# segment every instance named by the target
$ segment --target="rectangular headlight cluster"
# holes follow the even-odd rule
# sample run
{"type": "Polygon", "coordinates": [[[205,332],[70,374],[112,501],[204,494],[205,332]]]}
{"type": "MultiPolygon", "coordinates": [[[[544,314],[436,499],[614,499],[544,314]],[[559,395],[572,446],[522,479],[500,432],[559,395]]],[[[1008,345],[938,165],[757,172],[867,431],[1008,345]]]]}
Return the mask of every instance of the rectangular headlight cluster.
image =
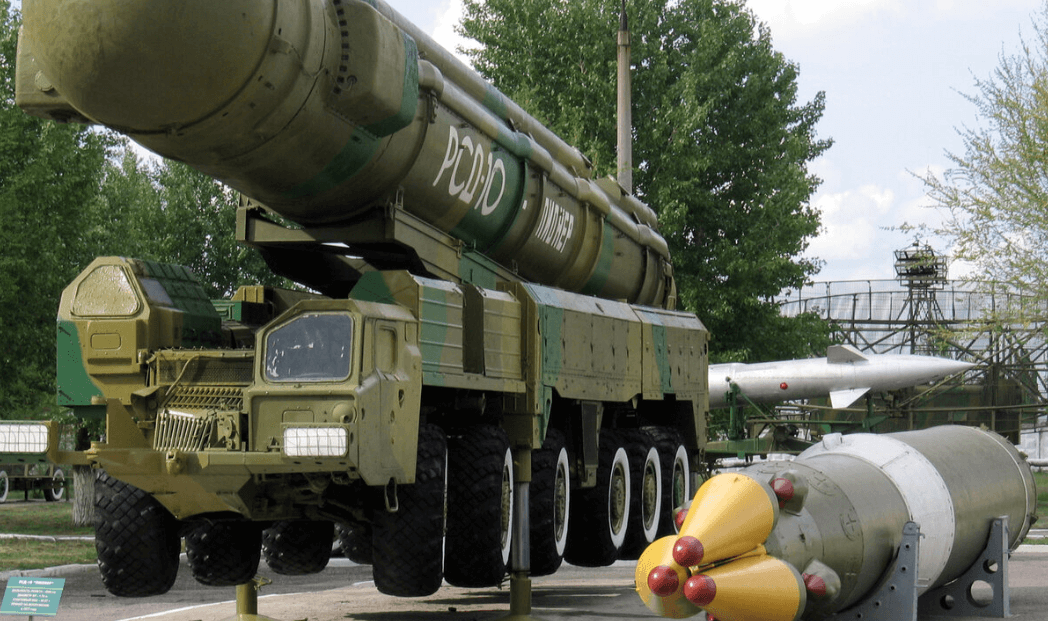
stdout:
{"type": "Polygon", "coordinates": [[[348,437],[347,430],[343,427],[286,427],[283,434],[283,452],[290,457],[342,457],[346,455],[348,446],[348,437]]]}
{"type": "Polygon", "coordinates": [[[5,453],[36,454],[46,453],[48,446],[48,428],[45,424],[33,423],[1,423],[0,428],[0,452],[5,453]]]}

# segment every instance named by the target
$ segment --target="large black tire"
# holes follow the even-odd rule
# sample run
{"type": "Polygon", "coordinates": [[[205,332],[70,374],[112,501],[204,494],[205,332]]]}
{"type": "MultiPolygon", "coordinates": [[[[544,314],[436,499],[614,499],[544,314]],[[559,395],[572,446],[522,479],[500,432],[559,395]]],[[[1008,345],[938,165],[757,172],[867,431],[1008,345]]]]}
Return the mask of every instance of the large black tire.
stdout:
{"type": "Polygon", "coordinates": [[[105,588],[114,595],[122,597],[142,597],[162,594],[170,590],[177,576],[181,543],[179,523],[170,512],[146,492],[109,476],[103,471],[99,471],[95,485],[95,537],[98,565],[105,588]]]}
{"type": "Polygon", "coordinates": [[[352,562],[363,565],[371,565],[373,561],[372,527],[370,523],[335,523],[335,531],[341,551],[346,558],[352,562]]]}
{"type": "Polygon", "coordinates": [[[65,475],[63,470],[56,468],[53,472],[51,479],[51,485],[43,489],[43,496],[46,502],[55,502],[63,499],[65,492],[65,475]]]}
{"type": "Polygon", "coordinates": [[[677,430],[666,427],[645,427],[644,429],[652,438],[659,454],[662,471],[662,516],[657,537],[676,534],[677,530],[675,519],[676,511],[691,499],[691,482],[690,459],[682,436],[677,430]]]}
{"type": "Polygon", "coordinates": [[[631,496],[630,515],[626,538],[619,555],[619,559],[637,560],[646,547],[655,540],[660,526],[662,494],[662,471],[659,455],[649,434],[639,429],[621,431],[630,466],[631,496]]]}
{"type": "Polygon", "coordinates": [[[549,429],[541,450],[534,451],[532,459],[532,480],[530,484],[530,545],[531,576],[551,575],[558,570],[563,560],[569,529],[571,489],[569,458],[565,446],[564,436],[559,430],[549,429]]]}
{"type": "Polygon", "coordinates": [[[201,584],[208,586],[234,586],[250,582],[257,573],[260,560],[262,531],[258,523],[240,519],[220,521],[202,521],[192,525],[185,536],[187,559],[194,578],[201,584]]]}
{"type": "Polygon", "coordinates": [[[625,539],[629,517],[631,488],[628,459],[620,437],[614,431],[602,430],[600,434],[597,478],[596,487],[579,489],[572,493],[568,540],[565,552],[565,560],[574,565],[586,567],[608,566],[616,560],[625,539]]]}
{"type": "Polygon", "coordinates": [[[6,471],[0,470],[0,503],[6,502],[10,489],[10,480],[6,471]]]}
{"type": "Polygon", "coordinates": [[[443,432],[434,425],[421,425],[419,432],[415,484],[398,486],[398,509],[395,513],[376,508],[373,526],[373,575],[376,587],[379,591],[388,595],[404,597],[419,597],[433,594],[439,589],[443,578],[442,566],[447,456],[447,443],[443,432]]]}
{"type": "Polygon", "coordinates": [[[276,521],[262,532],[262,553],[270,569],[279,574],[293,576],[315,574],[325,570],[331,555],[332,544],[334,537],[334,522],[319,520],[316,521],[303,520],[301,521],[276,521]]]}
{"type": "Polygon", "coordinates": [[[460,587],[484,587],[498,585],[504,576],[509,559],[513,508],[513,460],[507,435],[502,428],[493,425],[462,429],[448,435],[447,529],[445,543],[444,579],[450,584],[460,587]]]}

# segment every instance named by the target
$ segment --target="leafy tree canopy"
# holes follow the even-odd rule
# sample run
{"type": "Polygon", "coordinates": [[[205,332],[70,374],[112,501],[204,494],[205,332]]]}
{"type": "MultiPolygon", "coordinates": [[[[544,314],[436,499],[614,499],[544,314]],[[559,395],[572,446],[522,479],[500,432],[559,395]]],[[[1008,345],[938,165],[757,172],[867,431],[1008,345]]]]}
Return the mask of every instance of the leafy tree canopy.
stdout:
{"type": "MultiPolygon", "coordinates": [[[[741,3],[728,0],[657,0],[628,6],[632,37],[635,192],[656,210],[673,256],[682,306],[697,313],[711,330],[713,357],[724,360],[753,360],[809,356],[826,345],[826,329],[809,317],[798,320],[821,335],[801,335],[770,300],[783,289],[801,286],[821,265],[800,257],[819,228],[819,215],[808,202],[821,181],[809,172],[807,164],[832,144],[816,137],[815,126],[824,109],[823,93],[806,103],[797,103],[797,68],[772,48],[770,32],[741,3]]],[[[466,52],[477,70],[556,133],[591,157],[600,176],[615,172],[616,33],[619,25],[619,0],[467,0],[460,32],[481,45],[466,52]]]]}
{"type": "MultiPolygon", "coordinates": [[[[948,216],[938,232],[952,243],[955,258],[970,262],[977,267],[976,279],[1007,283],[1038,301],[1026,309],[1043,309],[1048,300],[1048,263],[1043,252],[1048,242],[1048,96],[1048,6],[1047,2],[1033,21],[1033,44],[1024,40],[1019,53],[1001,56],[999,66],[989,78],[975,80],[976,94],[966,96],[977,108],[979,125],[959,130],[965,146],[964,153],[946,153],[952,165],[942,176],[931,172],[923,177],[929,195],[948,216]]],[[[1024,309],[1009,309],[1021,313],[1024,309]]]]}

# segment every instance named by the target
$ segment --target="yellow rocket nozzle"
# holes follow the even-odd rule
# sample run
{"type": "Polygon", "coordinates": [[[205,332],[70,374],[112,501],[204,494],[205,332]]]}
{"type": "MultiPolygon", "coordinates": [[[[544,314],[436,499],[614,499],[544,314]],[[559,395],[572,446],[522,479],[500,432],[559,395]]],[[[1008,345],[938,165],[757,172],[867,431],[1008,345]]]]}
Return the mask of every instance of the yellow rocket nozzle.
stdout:
{"type": "Polygon", "coordinates": [[[686,581],[683,591],[685,598],[692,604],[703,609],[719,621],[797,621],[804,609],[807,597],[805,584],[799,572],[788,563],[766,555],[738,559],[710,569],[701,574],[692,576],[686,581]]]}
{"type": "Polygon", "coordinates": [[[673,558],[673,548],[677,538],[673,536],[667,536],[657,540],[648,546],[638,560],[635,572],[636,589],[645,605],[653,612],[664,617],[679,619],[690,617],[703,612],[684,597],[683,587],[689,576],[688,570],[675,562],[673,558]]]}
{"type": "Polygon", "coordinates": [[[696,567],[735,557],[750,551],[764,543],[774,527],[778,513],[778,502],[772,490],[750,477],[735,472],[713,476],[699,488],[683,522],[674,550],[674,560],[684,567],[696,567]]]}

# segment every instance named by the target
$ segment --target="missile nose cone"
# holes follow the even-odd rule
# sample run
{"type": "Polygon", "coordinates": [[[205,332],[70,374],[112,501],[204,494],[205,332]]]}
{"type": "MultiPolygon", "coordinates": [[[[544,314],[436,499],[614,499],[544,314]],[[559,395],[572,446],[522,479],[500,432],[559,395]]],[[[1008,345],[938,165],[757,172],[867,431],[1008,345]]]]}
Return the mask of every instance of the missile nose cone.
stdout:
{"type": "Polygon", "coordinates": [[[647,608],[662,617],[681,619],[696,615],[702,612],[684,597],[682,587],[688,576],[688,570],[675,563],[671,556],[676,537],[667,535],[655,541],[644,550],[637,562],[634,578],[637,592],[647,608]]]}
{"type": "Polygon", "coordinates": [[[717,474],[704,483],[696,493],[680,531],[681,551],[674,549],[674,560],[686,567],[712,563],[750,552],[765,542],[773,529],[778,513],[778,499],[770,486],[743,474],[735,473],[717,474]]]}
{"type": "Polygon", "coordinates": [[[648,586],[652,593],[661,597],[667,597],[672,595],[677,592],[680,587],[680,581],[677,573],[673,568],[663,565],[655,568],[649,573],[647,581],[648,586]]]}
{"type": "Polygon", "coordinates": [[[684,594],[687,599],[697,606],[702,607],[708,606],[713,600],[716,595],[716,584],[713,579],[705,575],[691,576],[685,583],[684,588],[684,594]]]}
{"type": "Polygon", "coordinates": [[[673,553],[674,560],[683,567],[694,567],[700,565],[704,555],[704,548],[701,542],[693,536],[686,535],[679,538],[674,546],[673,553]]]}
{"type": "Polygon", "coordinates": [[[719,619],[734,621],[797,621],[807,602],[807,591],[800,573],[791,565],[781,560],[765,555],[740,558],[708,569],[703,574],[690,577],[685,583],[683,591],[687,601],[719,619]]]}
{"type": "Polygon", "coordinates": [[[77,109],[94,120],[123,131],[152,132],[200,120],[233,97],[251,77],[272,44],[274,7],[245,0],[155,0],[148,2],[121,0],[57,0],[25,3],[24,34],[35,43],[31,49],[44,74],[77,109]]]}

